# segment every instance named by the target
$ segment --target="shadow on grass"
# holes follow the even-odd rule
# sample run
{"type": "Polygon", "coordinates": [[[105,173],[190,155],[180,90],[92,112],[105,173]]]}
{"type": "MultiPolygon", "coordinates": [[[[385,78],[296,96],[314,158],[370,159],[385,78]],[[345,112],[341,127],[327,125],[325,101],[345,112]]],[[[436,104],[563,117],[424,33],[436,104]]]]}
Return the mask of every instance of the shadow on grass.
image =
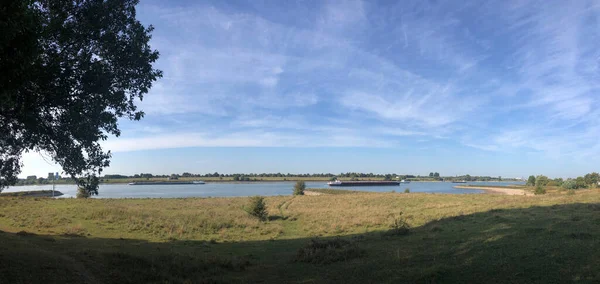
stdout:
{"type": "Polygon", "coordinates": [[[287,283],[291,282],[314,283],[332,282],[361,283],[537,283],[600,282],[600,245],[598,241],[600,234],[600,204],[571,204],[519,209],[493,210],[486,212],[441,219],[410,230],[410,234],[399,236],[378,232],[344,236],[340,238],[320,238],[317,243],[311,238],[284,240],[251,241],[234,243],[215,243],[179,240],[157,243],[140,240],[35,235],[28,233],[0,233],[0,272],[2,283],[192,283],[247,282],[287,283]],[[331,251],[341,249],[340,258],[327,258],[328,262],[312,261],[298,261],[299,251],[319,255],[321,246],[331,251]],[[344,251],[345,245],[354,251],[344,251]]]}

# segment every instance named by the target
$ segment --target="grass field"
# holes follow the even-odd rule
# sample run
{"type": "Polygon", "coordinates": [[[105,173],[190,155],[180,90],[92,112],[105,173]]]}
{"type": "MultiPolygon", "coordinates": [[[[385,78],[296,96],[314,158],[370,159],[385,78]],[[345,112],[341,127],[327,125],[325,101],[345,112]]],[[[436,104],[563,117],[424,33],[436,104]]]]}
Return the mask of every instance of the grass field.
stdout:
{"type": "Polygon", "coordinates": [[[126,199],[92,199],[88,200],[0,197],[0,283],[213,283],[217,282],[316,283],[338,282],[357,283],[555,283],[575,282],[591,283],[600,281],[600,190],[577,191],[575,195],[550,189],[549,194],[538,196],[513,196],[478,194],[463,195],[384,193],[327,194],[316,196],[282,196],[265,198],[270,216],[268,221],[261,222],[249,216],[242,208],[248,198],[126,199]],[[410,231],[397,230],[398,221],[409,223],[410,231]]]}

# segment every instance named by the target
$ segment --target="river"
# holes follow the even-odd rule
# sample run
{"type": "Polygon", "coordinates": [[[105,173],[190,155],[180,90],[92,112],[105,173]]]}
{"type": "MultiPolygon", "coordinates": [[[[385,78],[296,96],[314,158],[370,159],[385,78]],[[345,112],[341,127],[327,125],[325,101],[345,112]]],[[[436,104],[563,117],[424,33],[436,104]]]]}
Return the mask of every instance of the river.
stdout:
{"type": "MultiPolygon", "coordinates": [[[[220,183],[209,183],[198,185],[193,184],[179,185],[141,185],[133,186],[125,184],[104,184],[100,185],[98,198],[173,198],[196,197],[227,197],[261,195],[266,196],[291,195],[295,182],[263,182],[229,183],[218,182],[220,183]]],[[[482,190],[460,189],[453,188],[456,184],[444,182],[414,182],[397,186],[335,187],[337,189],[356,190],[378,192],[389,192],[393,190],[397,192],[403,192],[407,187],[412,192],[454,194],[467,194],[482,193],[482,190]]],[[[38,185],[36,186],[18,186],[6,188],[3,192],[10,192],[52,189],[52,185],[38,185]]],[[[76,185],[56,185],[56,190],[63,193],[62,198],[75,197],[77,189],[76,185]]],[[[520,182],[470,182],[466,184],[479,185],[497,185],[524,184],[520,182]]],[[[306,182],[306,188],[328,188],[326,182],[306,182]]]]}

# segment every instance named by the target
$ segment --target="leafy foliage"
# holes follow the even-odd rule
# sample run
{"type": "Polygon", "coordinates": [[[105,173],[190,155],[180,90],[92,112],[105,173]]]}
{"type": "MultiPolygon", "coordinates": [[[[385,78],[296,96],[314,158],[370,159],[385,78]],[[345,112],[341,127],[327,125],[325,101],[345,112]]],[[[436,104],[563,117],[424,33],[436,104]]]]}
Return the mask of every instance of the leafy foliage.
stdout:
{"type": "Polygon", "coordinates": [[[22,154],[27,151],[40,151],[48,153],[70,177],[77,178],[77,183],[91,194],[97,194],[98,174],[109,165],[110,151],[104,152],[99,143],[110,135],[120,136],[117,121],[121,116],[135,121],[141,119],[145,114],[138,110],[134,102],[148,92],[153,82],[162,76],[162,72],[151,67],[160,54],[148,46],[153,26],[145,27],[135,18],[137,0],[81,1],[57,0],[11,1],[0,9],[0,25],[2,32],[0,43],[0,101],[0,189],[15,183],[20,172],[22,154]]]}
{"type": "Polygon", "coordinates": [[[572,190],[584,188],[586,187],[583,177],[580,177],[576,179],[569,179],[563,182],[562,187],[565,189],[569,190],[574,189],[572,190]]]}
{"type": "Polygon", "coordinates": [[[565,181],[564,181],[562,185],[563,188],[568,190],[573,189],[577,189],[577,186],[574,180],[570,179],[565,181]]]}
{"type": "Polygon", "coordinates": [[[532,175],[531,176],[530,175],[526,184],[528,186],[534,186],[536,183],[536,177],[532,175]]]}
{"type": "Polygon", "coordinates": [[[541,195],[546,194],[546,190],[544,186],[540,184],[537,184],[535,189],[534,192],[535,195],[541,195]]]}
{"type": "Polygon", "coordinates": [[[578,177],[575,179],[576,187],[579,188],[586,188],[587,186],[587,185],[584,178],[582,177],[578,177]]]}
{"type": "Polygon", "coordinates": [[[251,197],[247,206],[245,209],[246,212],[262,221],[266,220],[268,216],[268,214],[265,202],[263,197],[259,196],[253,196],[255,197],[251,197]]]}
{"type": "Polygon", "coordinates": [[[542,175],[538,175],[535,179],[535,185],[538,186],[538,185],[543,187],[548,185],[548,184],[550,180],[547,176],[542,175]]]}
{"type": "Polygon", "coordinates": [[[594,187],[598,185],[598,182],[600,182],[600,174],[596,173],[598,172],[592,172],[594,173],[589,173],[584,176],[584,180],[586,185],[589,186],[594,186],[594,187]]]}
{"type": "Polygon", "coordinates": [[[304,195],[304,192],[306,188],[305,182],[303,181],[297,181],[294,187],[293,195],[304,195]]]}

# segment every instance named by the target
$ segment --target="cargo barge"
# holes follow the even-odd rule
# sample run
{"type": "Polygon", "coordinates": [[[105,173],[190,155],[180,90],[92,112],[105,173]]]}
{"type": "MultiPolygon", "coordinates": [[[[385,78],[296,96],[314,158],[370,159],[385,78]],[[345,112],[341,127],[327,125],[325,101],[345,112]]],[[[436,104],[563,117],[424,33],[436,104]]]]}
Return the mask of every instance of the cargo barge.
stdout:
{"type": "Polygon", "coordinates": [[[160,181],[156,182],[132,182],[127,184],[130,185],[177,185],[196,184],[205,184],[205,182],[203,181],[188,181],[190,182],[184,181],[180,182],[176,181],[160,181]]]}
{"type": "Polygon", "coordinates": [[[400,182],[396,181],[341,181],[337,180],[335,181],[328,182],[329,187],[330,186],[396,186],[400,185],[400,182]]]}

